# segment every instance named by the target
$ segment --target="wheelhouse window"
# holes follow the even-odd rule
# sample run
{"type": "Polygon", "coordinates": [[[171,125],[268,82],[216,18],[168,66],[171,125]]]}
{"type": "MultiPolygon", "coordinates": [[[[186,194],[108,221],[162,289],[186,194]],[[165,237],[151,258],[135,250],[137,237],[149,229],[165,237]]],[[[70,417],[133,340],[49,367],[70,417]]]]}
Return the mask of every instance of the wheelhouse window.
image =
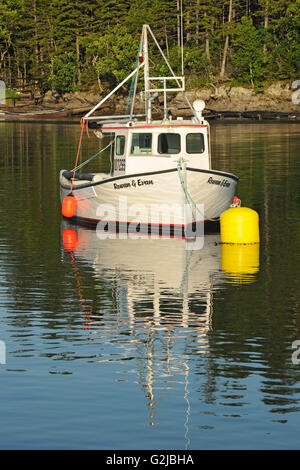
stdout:
{"type": "Polygon", "coordinates": [[[134,155],[152,155],[152,134],[150,133],[133,133],[132,135],[131,154],[134,155]]]}
{"type": "Polygon", "coordinates": [[[161,154],[176,154],[180,152],[180,136],[179,134],[167,133],[163,133],[158,136],[158,153],[161,154]]]}
{"type": "Polygon", "coordinates": [[[124,155],[125,145],[125,136],[121,135],[120,135],[116,137],[116,155],[120,156],[124,155]]]}
{"type": "Polygon", "coordinates": [[[204,140],[204,135],[201,133],[191,133],[186,135],[186,152],[190,154],[203,153],[205,149],[204,140]]]}

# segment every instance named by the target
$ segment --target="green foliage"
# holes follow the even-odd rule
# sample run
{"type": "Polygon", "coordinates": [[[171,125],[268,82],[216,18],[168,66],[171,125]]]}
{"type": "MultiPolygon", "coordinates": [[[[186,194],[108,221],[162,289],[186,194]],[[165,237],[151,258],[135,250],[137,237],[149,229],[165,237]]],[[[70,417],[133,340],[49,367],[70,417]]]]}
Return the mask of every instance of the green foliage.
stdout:
{"type": "Polygon", "coordinates": [[[233,64],[237,67],[238,72],[237,73],[242,82],[250,82],[253,87],[262,80],[264,74],[262,40],[260,31],[256,29],[248,17],[242,17],[241,21],[237,26],[235,30],[233,40],[234,52],[232,60],[233,64]]]}
{"type": "Polygon", "coordinates": [[[99,74],[105,79],[111,80],[114,82],[119,82],[122,80],[133,70],[138,50],[139,38],[131,35],[125,27],[120,27],[116,26],[104,35],[93,35],[87,38],[88,45],[87,48],[87,55],[93,58],[92,64],[98,74],[99,74]]]}
{"type": "MultiPolygon", "coordinates": [[[[110,88],[122,79],[134,68],[142,24],[149,23],[159,43],[169,58],[175,72],[181,74],[180,41],[180,3],[175,0],[0,0],[0,77],[12,88],[38,81],[42,90],[58,89],[62,92],[76,88],[85,89],[97,86],[101,92],[106,86],[110,88]]],[[[300,75],[300,0],[257,0],[250,2],[239,0],[183,0],[184,61],[187,84],[206,83],[219,77],[222,64],[226,67],[226,81],[234,80],[238,83],[261,87],[264,81],[297,79],[300,75]]],[[[158,70],[165,71],[166,67],[159,58],[158,70]]]]}
{"type": "Polygon", "coordinates": [[[17,100],[19,99],[19,95],[16,91],[16,90],[11,89],[7,89],[6,88],[5,93],[6,100],[17,100]]]}
{"type": "Polygon", "coordinates": [[[192,47],[189,47],[184,49],[184,63],[188,69],[189,70],[190,70],[192,74],[202,74],[208,68],[210,63],[207,57],[204,52],[199,51],[199,50],[192,47]]]}
{"type": "Polygon", "coordinates": [[[297,79],[300,75],[300,0],[296,0],[288,5],[288,9],[280,11],[281,15],[277,18],[272,27],[273,37],[275,40],[272,48],[270,52],[270,69],[273,77],[277,79],[286,79],[286,77],[290,77],[292,79],[297,79]]]}
{"type": "Polygon", "coordinates": [[[52,73],[50,74],[48,82],[51,89],[55,90],[61,94],[67,92],[74,91],[76,88],[75,84],[76,68],[76,59],[73,53],[65,53],[61,55],[53,58],[52,57],[51,63],[52,73]]]}

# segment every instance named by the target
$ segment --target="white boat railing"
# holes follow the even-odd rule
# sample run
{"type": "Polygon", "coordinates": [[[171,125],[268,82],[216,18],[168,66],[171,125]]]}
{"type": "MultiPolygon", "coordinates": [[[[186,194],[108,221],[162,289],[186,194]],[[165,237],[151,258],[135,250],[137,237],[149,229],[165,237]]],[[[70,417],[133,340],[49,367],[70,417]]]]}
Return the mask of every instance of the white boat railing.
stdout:
{"type": "MultiPolygon", "coordinates": [[[[113,122],[116,122],[120,120],[127,120],[131,117],[129,114],[125,114],[127,115],[120,115],[102,116],[91,116],[87,117],[86,115],[83,119],[88,120],[97,120],[97,122],[101,120],[102,122],[102,119],[105,123],[108,120],[113,120],[113,122]]],[[[136,114],[131,116],[133,117],[134,118],[144,117],[147,115],[143,114],[136,114]]]]}
{"type": "Polygon", "coordinates": [[[90,117],[92,113],[93,113],[109,98],[120,88],[133,76],[136,74],[140,67],[141,68],[144,64],[144,62],[143,62],[137,67],[120,83],[107,95],[93,108],[82,118],[85,120],[90,117]]]}

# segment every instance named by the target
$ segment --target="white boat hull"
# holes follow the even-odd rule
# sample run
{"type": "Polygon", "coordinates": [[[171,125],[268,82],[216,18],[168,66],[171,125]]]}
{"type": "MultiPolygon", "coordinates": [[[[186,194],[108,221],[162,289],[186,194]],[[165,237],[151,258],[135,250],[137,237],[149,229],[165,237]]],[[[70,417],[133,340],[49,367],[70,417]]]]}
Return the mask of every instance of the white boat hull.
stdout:
{"type": "MultiPolygon", "coordinates": [[[[79,222],[95,224],[100,223],[137,224],[154,227],[169,226],[184,228],[191,224],[218,220],[223,211],[229,208],[232,203],[238,179],[234,175],[220,171],[195,169],[188,167],[179,172],[177,168],[161,171],[115,177],[109,177],[109,175],[95,175],[92,181],[84,180],[74,180],[72,192],[77,201],[75,219],[79,222]]],[[[64,169],[60,174],[61,201],[70,193],[71,181],[64,176],[64,169]]]]}

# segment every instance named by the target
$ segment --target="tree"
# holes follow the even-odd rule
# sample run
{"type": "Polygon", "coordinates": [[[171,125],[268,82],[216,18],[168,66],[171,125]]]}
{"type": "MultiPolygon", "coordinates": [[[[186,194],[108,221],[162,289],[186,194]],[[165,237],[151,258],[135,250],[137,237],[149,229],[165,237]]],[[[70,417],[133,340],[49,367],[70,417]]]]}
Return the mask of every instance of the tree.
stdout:
{"type": "Polygon", "coordinates": [[[115,26],[111,28],[103,35],[99,35],[94,33],[86,37],[83,43],[86,48],[87,55],[91,60],[92,65],[96,74],[100,91],[103,90],[102,80],[108,81],[114,85],[124,79],[134,68],[138,49],[139,37],[133,35],[129,33],[126,27],[115,26]]]}
{"type": "Polygon", "coordinates": [[[211,40],[216,26],[218,22],[218,15],[220,14],[220,10],[217,4],[211,0],[188,0],[185,12],[185,22],[186,40],[189,42],[194,43],[196,47],[204,46],[205,55],[210,62],[211,59],[211,40]]]}
{"type": "Polygon", "coordinates": [[[276,79],[299,78],[300,70],[300,0],[296,0],[293,2],[289,2],[287,7],[279,1],[279,5],[273,6],[273,19],[270,28],[272,32],[273,42],[272,48],[270,51],[270,59],[269,64],[271,76],[276,79]]]}
{"type": "Polygon", "coordinates": [[[220,79],[223,80],[225,75],[225,70],[227,57],[229,44],[229,40],[230,30],[232,18],[232,1],[234,0],[229,0],[228,19],[228,23],[224,26],[225,32],[225,38],[223,54],[221,69],[220,74],[220,79]]]}
{"type": "Polygon", "coordinates": [[[52,90],[56,90],[60,95],[66,92],[75,91],[76,63],[76,57],[74,53],[70,52],[66,52],[52,59],[51,64],[52,72],[49,77],[49,86],[52,90]]]}
{"type": "Polygon", "coordinates": [[[244,82],[249,80],[253,88],[262,78],[264,73],[263,64],[262,39],[259,31],[254,26],[248,17],[242,17],[241,23],[237,25],[232,42],[234,48],[234,52],[232,60],[234,65],[238,68],[238,76],[244,82]]]}
{"type": "Polygon", "coordinates": [[[12,4],[0,3],[0,71],[2,78],[5,78],[5,81],[11,82],[11,69],[12,65],[11,60],[11,56],[13,53],[13,40],[16,29],[16,24],[18,17],[18,12],[16,7],[12,4]],[[6,59],[10,65],[9,74],[4,74],[4,65],[6,59]]]}
{"type": "MultiPolygon", "coordinates": [[[[73,87],[88,89],[97,83],[101,90],[104,84],[110,88],[130,71],[134,63],[142,26],[145,22],[150,25],[160,45],[170,59],[176,70],[180,71],[181,27],[181,4],[178,0],[0,0],[0,77],[9,86],[28,86],[38,80],[44,92],[58,81],[62,89],[73,87]],[[59,77],[55,78],[55,69],[59,77]]],[[[186,83],[202,82],[202,77],[213,83],[237,77],[241,83],[248,83],[253,86],[264,80],[288,80],[299,78],[300,68],[300,0],[183,0],[183,34],[186,83]]]]}

